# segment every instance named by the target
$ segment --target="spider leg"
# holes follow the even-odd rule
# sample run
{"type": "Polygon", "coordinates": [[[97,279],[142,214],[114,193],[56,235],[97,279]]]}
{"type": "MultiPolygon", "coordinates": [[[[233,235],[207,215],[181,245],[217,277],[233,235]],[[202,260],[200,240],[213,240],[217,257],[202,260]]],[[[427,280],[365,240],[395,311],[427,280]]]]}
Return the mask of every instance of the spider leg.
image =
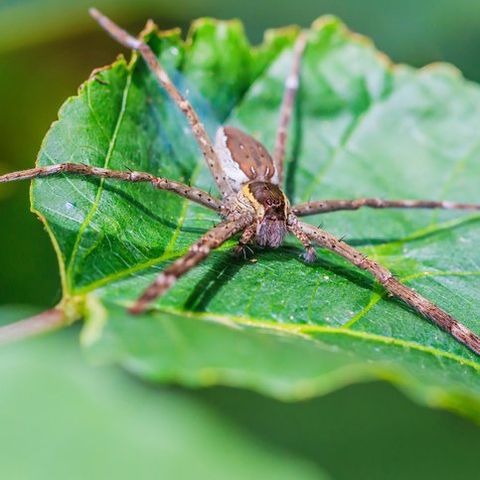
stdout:
{"type": "Polygon", "coordinates": [[[63,163],[21,171],[14,172],[0,176],[0,183],[51,176],[63,173],[75,174],[79,175],[113,179],[136,183],[141,182],[146,182],[151,183],[153,187],[157,189],[170,191],[208,208],[217,211],[221,211],[221,202],[207,193],[197,188],[191,187],[176,181],[154,176],[146,172],[126,171],[119,171],[96,167],[83,164],[63,163]]]}
{"type": "Polygon", "coordinates": [[[162,295],[174,285],[176,281],[208,256],[212,250],[217,248],[245,227],[251,222],[251,218],[246,218],[239,220],[235,220],[225,221],[217,225],[206,233],[196,242],[191,246],[186,254],[174,262],[159,275],[129,310],[133,314],[138,314],[143,312],[151,302],[162,295]]]}
{"type": "Polygon", "coordinates": [[[293,60],[291,69],[286,79],[284,93],[280,112],[280,116],[273,156],[275,166],[278,176],[278,184],[282,186],[283,180],[287,134],[292,114],[295,99],[299,86],[299,82],[301,58],[306,46],[307,40],[307,32],[300,32],[295,44],[293,60]]]}
{"type": "Polygon", "coordinates": [[[256,225],[257,224],[253,223],[245,229],[239,240],[238,244],[233,251],[234,255],[238,256],[243,255],[245,259],[247,258],[245,250],[248,244],[254,236],[256,232],[256,225]]]}
{"type": "Polygon", "coordinates": [[[303,231],[299,225],[298,220],[297,222],[295,218],[294,221],[288,224],[287,227],[290,232],[297,237],[297,239],[301,242],[305,249],[303,256],[304,260],[308,263],[313,263],[316,258],[316,252],[308,235],[303,231]]]}
{"type": "Polygon", "coordinates": [[[162,87],[167,91],[170,96],[187,118],[193,133],[206,161],[214,179],[223,196],[228,195],[232,193],[232,189],[221,167],[220,162],[206,131],[197,114],[190,103],[180,93],[175,86],[151,49],[147,44],[132,36],[94,8],[89,9],[91,15],[99,24],[108,33],[117,41],[125,47],[138,51],[162,87]]]}
{"type": "MultiPolygon", "coordinates": [[[[450,315],[427,299],[398,281],[389,270],[370,259],[354,248],[325,231],[305,223],[298,222],[297,226],[316,244],[341,256],[357,267],[370,272],[391,295],[398,298],[457,339],[475,353],[480,355],[480,337],[474,333],[450,315]]],[[[297,219],[293,219],[291,223],[295,223],[297,219]]]]}
{"type": "Polygon", "coordinates": [[[363,207],[376,208],[374,209],[393,208],[422,209],[448,209],[471,210],[480,210],[480,204],[473,204],[444,201],[416,200],[385,200],[378,198],[361,198],[350,200],[329,200],[311,201],[293,206],[291,210],[296,216],[304,216],[342,210],[356,210],[363,207]]]}

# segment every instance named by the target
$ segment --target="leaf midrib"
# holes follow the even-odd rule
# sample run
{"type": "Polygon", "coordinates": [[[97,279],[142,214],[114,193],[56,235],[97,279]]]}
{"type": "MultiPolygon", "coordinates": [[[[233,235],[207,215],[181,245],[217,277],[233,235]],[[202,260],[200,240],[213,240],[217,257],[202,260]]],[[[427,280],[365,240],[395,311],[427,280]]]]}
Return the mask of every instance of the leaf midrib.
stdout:
{"type": "MultiPolygon", "coordinates": [[[[386,345],[392,345],[406,349],[414,350],[431,355],[436,358],[440,357],[453,361],[462,366],[467,366],[480,373],[480,364],[474,361],[456,354],[427,345],[424,345],[411,341],[368,332],[341,327],[337,327],[317,325],[301,325],[289,323],[280,323],[265,319],[253,319],[246,317],[231,315],[225,315],[203,312],[198,312],[186,311],[172,307],[163,307],[156,310],[155,313],[162,313],[199,320],[215,322],[231,328],[235,325],[239,325],[256,329],[263,329],[280,332],[284,334],[304,337],[311,341],[316,340],[311,334],[343,335],[379,343],[386,345]]],[[[125,306],[124,302],[115,302],[121,306],[125,306]]]]}

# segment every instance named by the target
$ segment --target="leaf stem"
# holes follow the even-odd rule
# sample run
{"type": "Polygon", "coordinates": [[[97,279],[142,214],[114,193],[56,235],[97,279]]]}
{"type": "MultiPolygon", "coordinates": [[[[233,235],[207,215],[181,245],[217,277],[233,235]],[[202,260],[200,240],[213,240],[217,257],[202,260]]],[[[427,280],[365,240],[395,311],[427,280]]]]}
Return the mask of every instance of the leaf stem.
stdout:
{"type": "Polygon", "coordinates": [[[63,309],[56,307],[31,317],[0,327],[0,345],[6,344],[14,341],[55,330],[71,323],[68,317],[65,313],[63,309]]]}

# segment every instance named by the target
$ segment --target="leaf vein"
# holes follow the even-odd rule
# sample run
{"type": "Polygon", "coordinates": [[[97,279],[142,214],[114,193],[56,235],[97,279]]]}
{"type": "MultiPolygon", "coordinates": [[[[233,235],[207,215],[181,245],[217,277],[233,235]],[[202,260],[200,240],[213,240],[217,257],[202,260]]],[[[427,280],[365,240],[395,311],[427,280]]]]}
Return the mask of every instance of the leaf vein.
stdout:
{"type": "MultiPolygon", "coordinates": [[[[98,208],[102,193],[105,180],[103,177],[99,183],[95,200],[86,218],[80,227],[76,238],[67,270],[67,282],[69,290],[71,290],[73,278],[73,271],[83,235],[98,208]]],[[[128,95],[133,73],[133,68],[130,69],[127,77],[122,95],[122,102],[116,124],[111,138],[106,156],[104,161],[103,168],[108,168],[109,163],[114,150],[121,124],[125,114],[128,95]]]]}

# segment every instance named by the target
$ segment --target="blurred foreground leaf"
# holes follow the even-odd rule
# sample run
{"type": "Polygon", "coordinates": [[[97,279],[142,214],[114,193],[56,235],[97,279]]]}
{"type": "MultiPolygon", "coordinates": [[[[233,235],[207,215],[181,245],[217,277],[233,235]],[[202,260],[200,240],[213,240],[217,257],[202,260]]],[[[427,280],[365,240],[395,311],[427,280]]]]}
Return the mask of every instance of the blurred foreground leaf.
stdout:
{"type": "MultiPolygon", "coordinates": [[[[88,368],[75,347],[74,336],[63,333],[56,336],[38,339],[0,349],[0,381],[2,388],[0,399],[0,474],[2,478],[55,479],[103,479],[107,478],[132,479],[174,478],[179,479],[246,479],[280,478],[321,479],[326,477],[313,465],[292,455],[282,455],[282,450],[267,446],[198,401],[179,392],[149,388],[113,368],[88,368]]],[[[0,309],[0,317],[13,315],[11,310],[0,309]]],[[[17,317],[25,312],[23,308],[17,312],[17,317]]]]}
{"type": "MultiPolygon", "coordinates": [[[[82,302],[77,314],[87,318],[84,340],[94,358],[117,362],[146,378],[194,385],[227,384],[249,387],[281,398],[298,399],[320,394],[349,383],[374,378],[388,379],[425,404],[450,408],[480,421],[480,363],[475,355],[397,301],[386,297],[369,276],[324,251],[315,265],[305,266],[298,258],[300,250],[295,242],[277,251],[257,251],[257,263],[234,261],[225,247],[179,282],[154,308],[153,314],[133,319],[123,309],[173,259],[216,220],[212,213],[146,186],[63,177],[38,180],[33,185],[32,208],[45,220],[59,257],[65,301],[82,302]]],[[[438,65],[418,71],[405,67],[394,67],[364,38],[352,35],[337,19],[322,18],[314,24],[303,66],[298,116],[291,142],[287,189],[292,202],[312,198],[378,196],[393,198],[428,198],[478,202],[480,89],[464,80],[453,67],[438,65]]],[[[78,96],[67,101],[43,145],[37,163],[80,162],[114,168],[143,170],[210,188],[211,183],[184,118],[156,84],[141,61],[119,61],[84,84],[78,96]]],[[[272,148],[285,76],[290,64],[294,29],[270,32],[260,49],[249,48],[238,22],[197,21],[188,42],[183,43],[176,31],[158,36],[154,31],[146,34],[179,87],[194,104],[212,136],[220,123],[236,123],[272,148]]],[[[447,212],[365,211],[329,215],[314,219],[393,270],[400,279],[417,289],[474,330],[480,331],[477,306],[480,299],[480,216],[447,212]]]]}

